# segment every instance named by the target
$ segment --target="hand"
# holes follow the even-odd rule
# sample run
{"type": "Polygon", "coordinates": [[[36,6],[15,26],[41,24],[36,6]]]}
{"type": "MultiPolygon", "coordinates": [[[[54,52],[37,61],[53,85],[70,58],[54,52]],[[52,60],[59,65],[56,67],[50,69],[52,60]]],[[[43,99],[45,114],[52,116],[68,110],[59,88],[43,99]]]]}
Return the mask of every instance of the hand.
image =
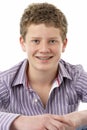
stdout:
{"type": "Polygon", "coordinates": [[[65,115],[63,116],[66,120],[66,123],[69,119],[73,124],[76,129],[77,128],[81,126],[85,126],[86,125],[87,127],[87,110],[85,110],[83,111],[73,112],[65,115]]]}
{"type": "Polygon", "coordinates": [[[67,117],[67,121],[65,117],[56,115],[46,114],[45,115],[29,116],[20,116],[14,120],[10,128],[10,130],[75,130],[74,127],[74,126],[70,119],[68,118],[67,117]]]}

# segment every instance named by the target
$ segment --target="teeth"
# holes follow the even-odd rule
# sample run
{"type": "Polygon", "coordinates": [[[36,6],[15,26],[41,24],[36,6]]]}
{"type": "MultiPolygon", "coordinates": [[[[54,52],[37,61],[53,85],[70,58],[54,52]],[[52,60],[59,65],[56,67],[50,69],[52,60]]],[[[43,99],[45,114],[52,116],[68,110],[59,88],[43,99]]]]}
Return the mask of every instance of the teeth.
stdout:
{"type": "Polygon", "coordinates": [[[38,59],[43,60],[47,60],[51,58],[52,57],[39,57],[37,56],[38,59]]]}
{"type": "Polygon", "coordinates": [[[37,57],[41,60],[47,60],[51,57],[45,58],[43,58],[37,57]]]}
{"type": "Polygon", "coordinates": [[[52,58],[52,56],[46,57],[35,56],[39,59],[42,60],[50,60],[48,59],[52,58]]]}

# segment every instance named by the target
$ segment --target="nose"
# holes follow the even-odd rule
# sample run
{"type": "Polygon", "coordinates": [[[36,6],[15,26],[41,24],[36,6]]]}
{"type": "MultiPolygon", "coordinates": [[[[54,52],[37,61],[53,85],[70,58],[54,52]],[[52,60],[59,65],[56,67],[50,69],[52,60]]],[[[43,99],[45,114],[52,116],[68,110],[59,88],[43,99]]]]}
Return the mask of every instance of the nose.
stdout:
{"type": "Polygon", "coordinates": [[[41,42],[39,51],[42,53],[48,53],[50,51],[49,46],[49,45],[46,41],[42,41],[44,42],[41,42]]]}

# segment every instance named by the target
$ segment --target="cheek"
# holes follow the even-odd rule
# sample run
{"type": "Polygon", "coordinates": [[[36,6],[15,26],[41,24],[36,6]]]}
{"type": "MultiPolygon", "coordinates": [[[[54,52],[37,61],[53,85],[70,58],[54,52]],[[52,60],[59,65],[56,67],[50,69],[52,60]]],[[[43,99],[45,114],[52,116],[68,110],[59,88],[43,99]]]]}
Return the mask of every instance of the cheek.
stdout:
{"type": "Polygon", "coordinates": [[[61,54],[62,50],[62,48],[60,47],[55,47],[53,50],[53,51],[57,56],[61,54]]]}
{"type": "Polygon", "coordinates": [[[35,53],[35,49],[33,47],[29,47],[28,49],[27,47],[27,51],[28,55],[33,55],[35,53]]]}

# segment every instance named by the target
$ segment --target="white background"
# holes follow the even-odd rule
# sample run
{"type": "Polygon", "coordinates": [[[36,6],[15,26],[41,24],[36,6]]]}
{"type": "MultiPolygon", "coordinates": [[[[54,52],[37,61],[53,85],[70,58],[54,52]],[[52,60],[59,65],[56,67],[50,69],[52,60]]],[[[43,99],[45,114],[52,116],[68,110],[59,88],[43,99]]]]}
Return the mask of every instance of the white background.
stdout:
{"type": "MultiPolygon", "coordinates": [[[[1,1],[0,2],[0,71],[6,70],[7,69],[19,62],[25,58],[26,58],[26,54],[23,52],[22,52],[19,41],[19,35],[20,37],[19,30],[19,26],[20,18],[24,10],[28,5],[29,4],[35,2],[49,2],[55,5],[63,11],[66,16],[68,20],[68,32],[67,36],[68,40],[68,45],[66,51],[62,56],[62,58],[69,62],[73,64],[82,64],[85,70],[87,71],[87,58],[86,60],[87,52],[87,5],[86,0],[45,0],[6,0],[8,1],[5,0],[1,1]]],[[[79,110],[82,110],[87,108],[87,104],[80,104],[79,110]]]]}

